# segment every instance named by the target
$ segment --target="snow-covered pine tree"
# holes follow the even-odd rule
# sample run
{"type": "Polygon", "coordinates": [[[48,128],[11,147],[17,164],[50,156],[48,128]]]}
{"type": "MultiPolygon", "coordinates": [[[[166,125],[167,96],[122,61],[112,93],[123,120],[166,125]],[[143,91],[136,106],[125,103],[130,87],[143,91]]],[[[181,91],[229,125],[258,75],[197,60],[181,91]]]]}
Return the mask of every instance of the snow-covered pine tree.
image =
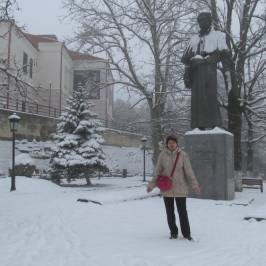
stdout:
{"type": "Polygon", "coordinates": [[[60,117],[57,127],[57,131],[54,137],[55,143],[54,151],[51,157],[50,164],[50,168],[51,178],[55,181],[60,182],[60,178],[65,177],[70,181],[75,178],[86,178],[87,184],[90,184],[90,177],[98,171],[105,171],[108,169],[105,162],[105,157],[101,145],[104,141],[101,135],[103,128],[95,113],[89,110],[94,104],[89,103],[86,96],[86,92],[83,86],[80,84],[73,93],[73,97],[67,98],[67,105],[64,112],[60,117]]]}

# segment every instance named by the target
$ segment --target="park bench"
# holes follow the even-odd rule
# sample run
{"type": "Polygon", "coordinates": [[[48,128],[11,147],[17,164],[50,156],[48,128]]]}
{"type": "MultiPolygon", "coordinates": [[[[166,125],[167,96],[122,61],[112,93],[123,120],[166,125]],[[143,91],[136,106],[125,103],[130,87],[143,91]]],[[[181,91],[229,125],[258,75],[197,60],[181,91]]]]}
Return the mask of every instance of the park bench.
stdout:
{"type": "Polygon", "coordinates": [[[262,193],[263,191],[263,179],[261,178],[256,178],[248,177],[250,178],[244,177],[242,179],[242,187],[245,188],[249,188],[260,189],[262,193]]]}

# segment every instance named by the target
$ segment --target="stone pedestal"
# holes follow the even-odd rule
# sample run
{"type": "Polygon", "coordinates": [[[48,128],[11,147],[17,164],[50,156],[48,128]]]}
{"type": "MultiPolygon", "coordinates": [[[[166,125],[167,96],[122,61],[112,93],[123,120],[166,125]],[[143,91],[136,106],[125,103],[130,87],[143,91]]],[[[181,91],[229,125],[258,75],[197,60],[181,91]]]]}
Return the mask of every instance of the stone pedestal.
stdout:
{"type": "Polygon", "coordinates": [[[203,131],[196,129],[189,131],[185,134],[185,149],[190,158],[193,169],[201,187],[202,193],[202,198],[218,200],[230,200],[234,199],[235,193],[234,168],[233,148],[234,146],[232,134],[222,129],[216,127],[212,130],[205,130],[203,131]]]}

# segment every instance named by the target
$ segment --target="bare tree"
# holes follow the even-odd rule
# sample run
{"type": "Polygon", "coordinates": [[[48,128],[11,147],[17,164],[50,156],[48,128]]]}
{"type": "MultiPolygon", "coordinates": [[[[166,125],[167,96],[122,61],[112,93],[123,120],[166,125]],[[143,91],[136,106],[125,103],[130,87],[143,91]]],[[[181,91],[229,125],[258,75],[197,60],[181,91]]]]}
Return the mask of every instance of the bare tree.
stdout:
{"type": "Polygon", "coordinates": [[[140,95],[142,99],[147,101],[150,111],[152,134],[152,142],[154,154],[152,162],[156,161],[159,151],[159,143],[162,139],[162,115],[164,111],[167,95],[173,85],[171,74],[175,72],[174,68],[181,72],[181,68],[178,68],[178,57],[180,48],[185,36],[185,28],[189,26],[188,19],[189,15],[192,10],[188,6],[188,1],[184,0],[132,0],[128,1],[118,0],[101,0],[97,1],[91,0],[84,1],[78,0],[65,0],[64,2],[69,14],[79,25],[79,31],[76,37],[78,41],[80,49],[91,52],[107,54],[116,77],[116,83],[126,88],[130,88],[140,95]]]}
{"type": "Polygon", "coordinates": [[[244,116],[246,120],[244,130],[246,137],[243,142],[246,143],[247,151],[247,170],[253,172],[254,154],[254,145],[262,142],[266,137],[266,72],[265,74],[266,66],[266,62],[263,53],[255,58],[249,58],[248,63],[248,72],[246,76],[246,81],[244,85],[244,103],[245,107],[244,112],[244,116]]]}
{"type": "MultiPolygon", "coordinates": [[[[25,98],[26,92],[25,86],[28,85],[22,79],[22,68],[17,66],[16,62],[12,62],[14,67],[11,67],[11,59],[8,55],[8,58],[0,58],[0,90],[1,94],[8,94],[7,100],[9,97],[11,83],[13,87],[15,87],[25,98]]],[[[8,23],[7,29],[0,37],[0,38],[4,39],[6,38],[10,38],[11,33],[13,28],[15,24],[13,19],[13,15],[14,11],[18,9],[17,0],[0,0],[0,23],[8,23]]],[[[10,106],[9,105],[8,99],[6,105],[6,107],[10,106]]],[[[28,66],[23,66],[26,67],[28,66]]]]}
{"type": "MultiPolygon", "coordinates": [[[[37,97],[39,88],[35,87],[31,84],[25,78],[25,71],[29,72],[27,71],[33,67],[29,64],[23,65],[17,63],[16,58],[12,58],[9,43],[7,46],[7,57],[0,57],[0,94],[6,102],[1,101],[2,107],[9,109],[16,108],[17,110],[20,101],[22,111],[26,111],[26,102],[31,101],[31,105],[28,106],[29,109],[38,108],[38,103],[37,99],[41,97],[37,97]]],[[[14,12],[19,9],[17,0],[0,0],[0,23],[4,25],[3,30],[0,36],[0,40],[10,40],[13,33],[15,33],[17,37],[21,38],[25,38],[23,31],[23,29],[16,25],[14,18],[14,12]]]]}
{"type": "Polygon", "coordinates": [[[17,0],[0,0],[0,21],[3,20],[8,20],[13,18],[13,15],[14,11],[19,9],[18,7],[17,0]]]}
{"type": "Polygon", "coordinates": [[[168,99],[166,109],[163,116],[163,121],[164,131],[166,135],[171,134],[175,132],[179,137],[181,141],[183,141],[183,137],[186,131],[190,130],[190,116],[191,108],[190,103],[191,91],[189,90],[183,90],[185,91],[180,91],[177,93],[173,93],[170,98],[169,96],[168,99]]]}
{"type": "MultiPolygon", "coordinates": [[[[23,69],[30,67],[28,66],[19,66],[14,59],[14,62],[12,62],[10,57],[8,54],[8,58],[0,58],[0,90],[1,94],[10,94],[10,87],[13,87],[23,98],[27,99],[27,88],[33,87],[25,81],[24,82],[23,75],[23,69]]],[[[8,25],[7,29],[0,37],[4,39],[9,38],[14,28],[17,32],[20,29],[16,29],[15,22],[13,19],[14,11],[19,9],[18,4],[16,0],[0,0],[0,22],[7,23],[8,25]]],[[[9,97],[8,95],[6,106],[10,106],[8,101],[9,97]]]]}
{"type": "MultiPolygon", "coordinates": [[[[23,65],[17,62],[16,58],[12,56],[9,45],[7,45],[7,55],[0,58],[0,96],[6,99],[6,104],[3,103],[4,107],[8,109],[11,107],[11,102],[13,102],[13,109],[16,101],[21,101],[25,103],[27,101],[36,101],[38,92],[38,88],[33,86],[25,77],[25,73],[28,73],[31,67],[30,63],[23,65]]],[[[24,36],[20,28],[15,24],[14,20],[5,20],[0,22],[6,25],[4,33],[1,37],[4,40],[10,40],[12,34],[16,33],[15,34],[24,38],[24,36]]]]}
{"type": "MultiPolygon", "coordinates": [[[[242,117],[243,112],[248,108],[248,101],[243,101],[243,97],[244,93],[248,68],[248,62],[254,62],[253,58],[260,56],[265,60],[266,42],[265,36],[266,30],[266,17],[265,0],[224,0],[220,1],[212,0],[200,0],[198,4],[207,6],[211,12],[214,19],[215,28],[220,30],[226,33],[226,37],[227,45],[231,55],[232,60],[230,72],[231,74],[231,82],[226,82],[228,94],[228,102],[226,106],[228,113],[228,128],[234,135],[235,170],[241,170],[242,166],[241,145],[242,117]]],[[[251,83],[256,84],[262,74],[265,73],[265,67],[257,68],[257,69],[253,76],[251,83]]]]}
{"type": "Polygon", "coordinates": [[[142,109],[142,111],[140,114],[140,105],[136,106],[131,106],[133,105],[129,102],[122,99],[117,99],[114,103],[113,111],[113,115],[114,119],[113,126],[118,129],[123,130],[124,130],[136,133],[143,133],[143,129],[142,125],[144,120],[146,122],[144,123],[149,123],[149,118],[145,117],[147,112],[147,109],[146,112],[142,109]]]}

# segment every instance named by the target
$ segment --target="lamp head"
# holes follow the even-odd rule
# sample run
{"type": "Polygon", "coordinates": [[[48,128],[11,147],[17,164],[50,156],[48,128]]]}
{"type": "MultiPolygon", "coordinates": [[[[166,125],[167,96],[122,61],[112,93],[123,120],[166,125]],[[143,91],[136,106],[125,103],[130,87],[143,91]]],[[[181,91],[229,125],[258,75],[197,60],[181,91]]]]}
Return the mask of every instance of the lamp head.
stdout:
{"type": "Polygon", "coordinates": [[[141,138],[141,142],[143,143],[143,146],[145,146],[147,141],[148,141],[148,140],[145,136],[141,138]]]}
{"type": "Polygon", "coordinates": [[[18,125],[19,122],[21,118],[15,113],[14,113],[8,117],[10,125],[10,129],[12,133],[13,132],[17,131],[18,125]]]}

